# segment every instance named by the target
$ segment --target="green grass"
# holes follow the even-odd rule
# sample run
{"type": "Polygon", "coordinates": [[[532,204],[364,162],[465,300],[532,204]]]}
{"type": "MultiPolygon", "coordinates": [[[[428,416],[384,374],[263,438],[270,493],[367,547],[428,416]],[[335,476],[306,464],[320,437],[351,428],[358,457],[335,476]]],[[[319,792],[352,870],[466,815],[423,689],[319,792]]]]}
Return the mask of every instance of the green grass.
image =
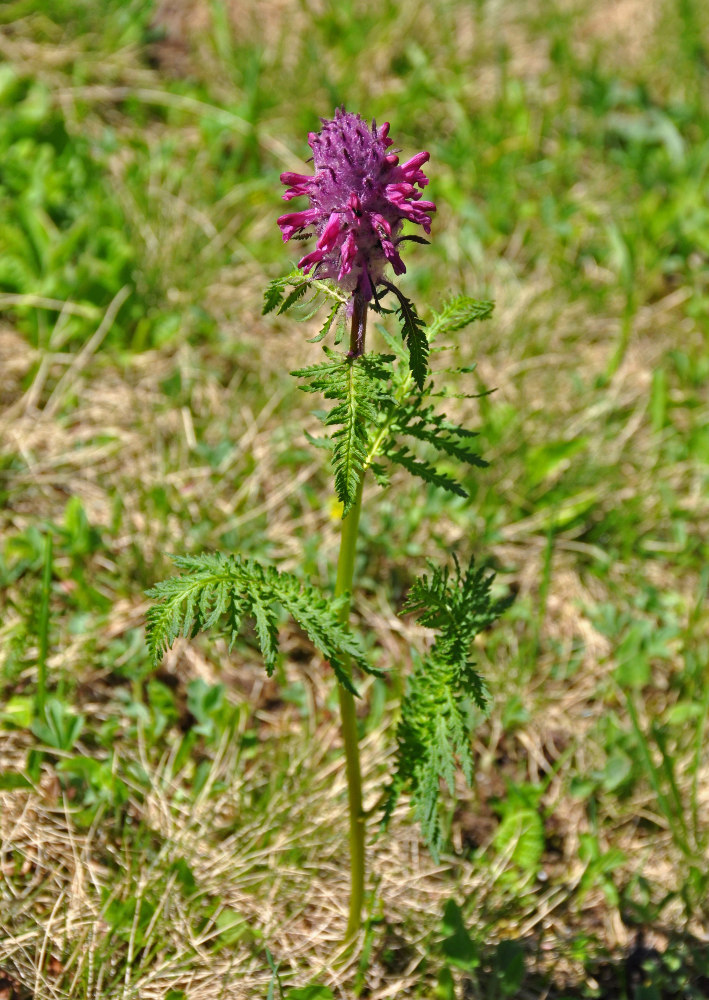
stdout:
{"type": "Polygon", "coordinates": [[[663,957],[651,959],[642,997],[706,996],[707,846],[707,561],[709,554],[709,278],[709,17],[699,0],[588,5],[433,2],[267,3],[237,8],[224,0],[174,5],[172,19],[149,3],[14,0],[0,11],[0,607],[0,872],[0,969],[20,997],[261,997],[278,990],[266,949],[287,992],[315,981],[338,997],[435,997],[480,996],[625,997],[623,960],[640,926],[663,957]],[[497,300],[492,320],[458,334],[453,363],[478,365],[464,391],[493,393],[450,403],[450,414],[478,428],[487,470],[473,470],[454,502],[402,475],[397,496],[369,487],[362,516],[359,608],[374,662],[394,668],[392,682],[368,681],[369,725],[364,738],[365,786],[372,806],[391,768],[382,727],[400,694],[411,624],[396,617],[412,580],[442,547],[491,559],[517,601],[479,648],[494,707],[475,727],[476,786],[448,820],[449,850],[437,868],[419,845],[402,802],[390,838],[372,839],[369,920],[359,955],[336,958],[346,913],[346,803],[333,692],[312,649],[296,631],[284,633],[277,682],[266,679],[249,635],[233,650],[200,642],[179,645],[155,673],[144,645],[145,590],[170,572],[170,554],[218,549],[264,558],[334,584],[338,524],[324,461],[305,439],[318,425],[288,372],[320,359],[308,328],[260,316],[262,288],[293,264],[274,222],[282,210],[278,174],[303,164],[306,134],[342,103],[368,117],[387,121],[406,154],[429,148],[432,198],[439,204],[430,248],[415,247],[402,286],[424,318],[452,292],[497,300]],[[38,671],[47,668],[46,704],[36,716],[38,671]]]}

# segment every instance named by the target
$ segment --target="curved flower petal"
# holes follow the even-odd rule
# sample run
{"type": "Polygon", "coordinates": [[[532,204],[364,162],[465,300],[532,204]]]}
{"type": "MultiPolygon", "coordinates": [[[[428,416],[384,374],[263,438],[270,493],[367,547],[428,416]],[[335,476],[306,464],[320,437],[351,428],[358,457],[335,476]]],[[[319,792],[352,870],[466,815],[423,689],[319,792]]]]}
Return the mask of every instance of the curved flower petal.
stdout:
{"type": "Polygon", "coordinates": [[[318,248],[331,249],[335,244],[342,227],[341,217],[338,212],[332,212],[326,225],[319,237],[317,244],[318,248]]]}
{"type": "Polygon", "coordinates": [[[309,226],[317,220],[319,214],[316,209],[310,209],[304,211],[287,214],[280,217],[277,222],[282,231],[284,242],[288,241],[294,235],[309,226]]]}

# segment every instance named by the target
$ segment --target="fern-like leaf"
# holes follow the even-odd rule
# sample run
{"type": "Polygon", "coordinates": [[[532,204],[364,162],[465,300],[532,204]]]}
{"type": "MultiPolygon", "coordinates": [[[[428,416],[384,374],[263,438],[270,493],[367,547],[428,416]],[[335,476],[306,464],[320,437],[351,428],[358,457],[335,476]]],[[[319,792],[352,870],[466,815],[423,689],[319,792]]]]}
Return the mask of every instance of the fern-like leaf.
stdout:
{"type": "Polygon", "coordinates": [[[303,583],[292,575],[261,564],[254,560],[217,554],[178,558],[174,561],[182,573],[159,583],[147,593],[155,602],[147,613],[147,641],[154,663],[158,663],[180,634],[189,638],[204,630],[220,628],[232,645],[238,634],[244,617],[252,618],[267,671],[270,675],[276,667],[278,649],[278,628],[282,608],[290,615],[332,667],[340,683],[356,695],[350,675],[352,663],[364,672],[379,673],[368,664],[361,642],[340,619],[338,603],[327,599],[314,587],[303,583]]]}
{"type": "Polygon", "coordinates": [[[282,314],[292,307],[298,300],[304,296],[310,284],[310,279],[306,278],[297,284],[287,295],[279,306],[278,313],[282,314]]]}
{"type": "Polygon", "coordinates": [[[332,307],[319,333],[314,337],[308,340],[309,343],[319,343],[327,336],[341,307],[340,303],[336,302],[332,307]]]}
{"type": "Polygon", "coordinates": [[[284,298],[286,288],[295,281],[301,280],[304,276],[300,271],[296,270],[286,275],[282,276],[271,281],[266,288],[264,294],[264,302],[261,314],[266,315],[281,305],[284,298]]]}
{"type": "Polygon", "coordinates": [[[381,281],[387,288],[394,293],[399,303],[398,312],[403,339],[409,350],[409,365],[412,377],[419,389],[423,389],[428,372],[429,343],[426,334],[426,328],[424,323],[418,315],[414,305],[397,287],[387,281],[381,281]]]}
{"type": "Polygon", "coordinates": [[[476,452],[472,451],[465,439],[461,440],[458,434],[458,428],[452,426],[442,433],[437,431],[436,426],[429,424],[424,421],[418,421],[407,424],[403,429],[404,433],[429,444],[438,451],[463,463],[484,468],[488,465],[476,452]]]}
{"type": "Polygon", "coordinates": [[[347,302],[349,296],[334,283],[320,280],[315,281],[304,272],[297,268],[287,274],[271,281],[264,292],[264,303],[262,311],[264,315],[277,308],[281,314],[292,307],[309,288],[315,293],[313,299],[313,309],[301,310],[299,319],[309,319],[324,301],[329,299],[339,307],[347,302]],[[293,289],[286,295],[287,288],[293,289]]]}
{"type": "Polygon", "coordinates": [[[333,446],[332,461],[335,478],[335,491],[343,506],[343,517],[347,515],[355,500],[366,462],[371,427],[377,424],[381,405],[389,399],[386,383],[390,376],[389,364],[393,358],[388,355],[367,354],[354,358],[325,349],[328,361],[291,373],[308,381],[301,388],[308,392],[322,392],[326,399],[336,400],[336,404],[324,417],[325,426],[338,428],[330,434],[333,446]]]}
{"type": "Polygon", "coordinates": [[[431,342],[444,334],[449,334],[464,328],[472,322],[486,320],[492,315],[495,304],[489,301],[478,300],[462,295],[460,295],[446,302],[441,310],[433,313],[433,317],[428,325],[428,335],[431,342]]]}
{"type": "Polygon", "coordinates": [[[388,791],[384,820],[388,820],[402,791],[409,789],[416,818],[420,822],[423,836],[436,858],[443,844],[438,805],[442,779],[453,794],[456,767],[460,765],[468,783],[472,780],[474,765],[470,747],[469,707],[471,702],[484,709],[487,697],[483,680],[469,656],[472,641],[479,632],[491,625],[509,603],[507,599],[493,600],[490,591],[493,576],[471,563],[464,574],[456,562],[454,573],[435,569],[431,578],[424,576],[413,584],[405,609],[417,613],[420,623],[437,631],[436,639],[425,658],[416,658],[401,709],[401,716],[397,729],[397,767],[388,791]]]}
{"type": "Polygon", "coordinates": [[[485,468],[487,464],[471,447],[472,440],[477,437],[476,433],[448,421],[445,415],[436,413],[433,406],[425,403],[424,395],[419,395],[399,407],[392,428],[393,436],[407,435],[430,445],[441,454],[454,458],[465,464],[485,468]]]}
{"type": "Polygon", "coordinates": [[[326,420],[326,425],[343,425],[334,434],[333,464],[335,473],[335,489],[338,497],[343,504],[343,515],[345,517],[354,502],[363,469],[368,437],[368,431],[365,416],[370,416],[370,408],[359,390],[356,361],[348,358],[344,386],[346,395],[342,401],[331,410],[326,420]]]}
{"type": "Polygon", "coordinates": [[[412,474],[445,491],[463,497],[468,497],[468,493],[459,483],[446,473],[442,473],[429,463],[416,457],[407,448],[399,448],[386,456],[394,463],[400,465],[412,474]]]}

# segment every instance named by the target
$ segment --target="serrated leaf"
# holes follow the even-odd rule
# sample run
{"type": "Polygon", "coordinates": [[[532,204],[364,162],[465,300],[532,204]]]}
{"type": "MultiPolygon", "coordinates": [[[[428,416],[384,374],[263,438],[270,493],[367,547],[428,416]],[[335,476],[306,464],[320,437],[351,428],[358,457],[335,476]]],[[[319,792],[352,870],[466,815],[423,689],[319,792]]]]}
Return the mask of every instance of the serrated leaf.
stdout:
{"type": "Polygon", "coordinates": [[[416,458],[407,449],[401,448],[387,456],[393,463],[400,465],[412,474],[437,487],[446,491],[467,499],[468,493],[462,486],[448,475],[439,471],[427,462],[416,458]]]}
{"type": "Polygon", "coordinates": [[[334,352],[329,352],[325,349],[329,359],[327,362],[294,370],[289,373],[293,376],[310,380],[308,384],[299,387],[303,392],[327,392],[331,377],[341,370],[346,360],[345,356],[334,352]]]}
{"type": "Polygon", "coordinates": [[[295,304],[307,291],[310,283],[309,281],[305,281],[302,283],[295,286],[280,305],[278,312],[279,315],[285,312],[295,304]]]}
{"type": "Polygon", "coordinates": [[[325,426],[337,428],[330,435],[336,494],[343,506],[343,518],[347,515],[355,501],[364,470],[368,451],[370,429],[377,424],[380,406],[390,398],[385,386],[390,374],[391,355],[366,354],[355,358],[324,348],[328,360],[321,364],[298,370],[292,373],[308,381],[299,388],[307,392],[322,392],[326,399],[336,400],[336,404],[323,418],[325,426]]]}
{"type": "Polygon", "coordinates": [[[428,365],[429,345],[423,320],[419,317],[414,305],[397,287],[387,281],[381,281],[382,284],[395,294],[399,304],[397,311],[401,325],[402,337],[408,348],[409,354],[409,365],[412,376],[419,390],[423,390],[424,385],[428,372],[428,365]]]}
{"type": "Polygon", "coordinates": [[[390,483],[390,478],[388,470],[384,466],[379,463],[372,462],[368,467],[372,472],[377,483],[384,488],[388,487],[390,483]]]}
{"type": "Polygon", "coordinates": [[[298,269],[295,269],[287,274],[273,280],[267,286],[264,293],[264,303],[261,314],[265,315],[272,311],[282,303],[285,293],[286,288],[290,286],[301,287],[305,288],[309,284],[310,280],[306,274],[298,269]]]}
{"type": "Polygon", "coordinates": [[[415,580],[404,609],[416,612],[421,624],[436,631],[436,639],[425,658],[415,658],[413,672],[408,682],[397,730],[397,751],[396,772],[389,786],[384,816],[386,824],[401,792],[408,787],[415,815],[423,835],[435,857],[441,848],[442,834],[438,811],[441,779],[445,781],[453,794],[455,769],[459,765],[469,783],[472,779],[474,763],[470,747],[468,703],[472,701],[482,708],[487,700],[484,683],[468,653],[475,636],[494,621],[509,602],[492,599],[490,593],[492,578],[484,569],[476,569],[472,561],[464,574],[456,562],[454,571],[434,569],[431,577],[425,576],[415,580]]]}
{"type": "Polygon", "coordinates": [[[346,394],[341,405],[333,409],[327,419],[326,424],[343,424],[342,429],[334,434],[335,445],[333,455],[333,462],[335,470],[335,488],[338,497],[343,504],[343,518],[347,515],[353,504],[358,490],[366,452],[367,428],[359,408],[360,399],[356,374],[356,360],[350,359],[344,385],[346,394]]]}
{"type": "Polygon", "coordinates": [[[220,629],[233,644],[244,616],[253,619],[267,671],[271,673],[275,667],[278,650],[279,608],[288,612],[332,667],[339,681],[349,690],[356,693],[350,677],[350,663],[366,672],[377,673],[369,664],[361,642],[340,619],[338,602],[328,599],[315,587],[303,583],[291,574],[279,572],[254,560],[218,554],[206,554],[201,556],[177,557],[175,561],[182,574],[159,583],[147,593],[155,602],[147,613],[147,634],[148,644],[156,665],[180,634],[194,635],[205,628],[220,629]]]}
{"type": "Polygon", "coordinates": [[[436,413],[431,405],[424,405],[421,397],[416,397],[411,403],[402,405],[397,412],[392,428],[393,434],[411,436],[430,445],[442,454],[467,464],[484,468],[488,464],[469,446],[469,442],[477,437],[476,433],[449,422],[443,414],[436,413]]]}
{"type": "Polygon", "coordinates": [[[269,283],[264,293],[264,304],[262,310],[262,315],[266,315],[275,309],[280,303],[284,296],[284,291],[281,283],[281,279],[277,279],[269,283]]]}
{"type": "Polygon", "coordinates": [[[341,307],[339,302],[337,301],[330,311],[319,333],[314,337],[308,340],[308,343],[319,343],[327,336],[337,315],[337,314],[341,307]]]}
{"type": "Polygon", "coordinates": [[[253,603],[253,614],[262,655],[268,676],[272,675],[275,669],[278,649],[278,624],[276,615],[272,607],[267,606],[256,599],[253,603]]]}
{"type": "Polygon", "coordinates": [[[494,309],[494,302],[478,300],[466,296],[460,295],[448,301],[439,312],[434,312],[433,317],[428,326],[430,340],[432,341],[444,334],[455,332],[476,321],[486,320],[491,316],[494,309]]]}

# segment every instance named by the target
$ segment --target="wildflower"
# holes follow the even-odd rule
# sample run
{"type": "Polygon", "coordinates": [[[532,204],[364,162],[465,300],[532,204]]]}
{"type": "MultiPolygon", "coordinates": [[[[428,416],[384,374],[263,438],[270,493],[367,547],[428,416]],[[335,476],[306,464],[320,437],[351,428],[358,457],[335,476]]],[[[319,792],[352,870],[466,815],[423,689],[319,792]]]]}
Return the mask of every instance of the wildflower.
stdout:
{"type": "Polygon", "coordinates": [[[316,248],[299,260],[299,267],[319,278],[330,278],[364,302],[369,302],[389,263],[396,275],[407,270],[399,252],[404,219],[420,225],[430,234],[431,216],[436,204],[421,199],[420,191],[429,181],[420,167],[429,159],[429,152],[421,152],[400,166],[397,154],[386,151],[392,145],[387,122],[378,128],[373,120],[371,127],[358,115],[338,109],[333,120],[322,119],[323,127],[319,133],[309,133],[308,142],[313,151],[315,174],[310,176],[287,172],[281,175],[281,181],[288,187],[283,200],[305,195],[310,199],[310,208],[281,216],[278,221],[285,242],[294,237],[317,236],[316,248]]]}

